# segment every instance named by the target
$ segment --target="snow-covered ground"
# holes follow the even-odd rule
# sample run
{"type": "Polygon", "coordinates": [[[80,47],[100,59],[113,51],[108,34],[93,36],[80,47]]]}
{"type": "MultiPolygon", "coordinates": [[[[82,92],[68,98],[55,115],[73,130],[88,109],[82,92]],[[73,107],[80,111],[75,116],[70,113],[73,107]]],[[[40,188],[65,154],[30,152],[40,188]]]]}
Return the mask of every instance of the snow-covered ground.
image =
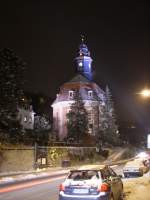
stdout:
{"type": "Polygon", "coordinates": [[[66,169],[59,169],[59,171],[58,171],[57,167],[56,170],[50,170],[47,172],[32,173],[26,174],[15,175],[7,176],[3,176],[5,177],[1,176],[0,179],[0,185],[3,184],[12,183],[17,181],[21,181],[34,179],[38,178],[43,177],[43,178],[51,175],[51,176],[53,175],[64,174],[68,172],[70,170],[66,169]]]}
{"type": "MultiPolygon", "coordinates": [[[[146,175],[145,173],[143,177],[127,178],[125,178],[123,179],[124,187],[125,200],[150,200],[150,173],[149,171],[146,175]]],[[[0,179],[0,183],[2,184],[10,182],[14,182],[18,180],[25,180],[33,178],[42,177],[49,175],[50,174],[45,172],[38,174],[29,174],[17,176],[7,177],[1,177],[0,179]]],[[[58,174],[58,171],[51,171],[50,175],[58,174]]],[[[67,172],[69,170],[60,170],[59,172],[60,174],[63,173],[67,172]]]]}
{"type": "Polygon", "coordinates": [[[150,200],[150,172],[149,172],[142,177],[131,178],[125,179],[123,180],[124,184],[124,190],[125,196],[125,200],[150,200]]]}
{"type": "MultiPolygon", "coordinates": [[[[146,175],[145,173],[143,177],[127,178],[123,178],[124,188],[125,200],[150,200],[150,173],[149,171],[146,175]]],[[[16,175],[11,175],[7,174],[7,176],[0,176],[0,184],[3,184],[17,181],[18,180],[25,180],[32,179],[40,177],[42,177],[50,175],[54,175],[59,173],[61,174],[65,173],[69,171],[69,169],[56,168],[54,169],[50,169],[47,171],[40,171],[36,173],[31,173],[16,175]]],[[[119,152],[119,155],[123,153],[124,152],[120,150],[120,151],[118,151],[110,158],[108,158],[109,163],[114,163],[112,166],[112,167],[116,172],[118,174],[122,174],[122,169],[125,164],[125,160],[122,160],[118,159],[118,152],[119,152]],[[118,160],[119,160],[119,162],[115,161],[118,160]]],[[[135,159],[132,158],[132,159],[127,160],[134,160],[134,164],[135,163],[135,159]]],[[[88,167],[90,166],[91,168],[95,165],[89,165],[88,167]]],[[[84,166],[83,166],[84,168],[86,167],[84,166]]]]}

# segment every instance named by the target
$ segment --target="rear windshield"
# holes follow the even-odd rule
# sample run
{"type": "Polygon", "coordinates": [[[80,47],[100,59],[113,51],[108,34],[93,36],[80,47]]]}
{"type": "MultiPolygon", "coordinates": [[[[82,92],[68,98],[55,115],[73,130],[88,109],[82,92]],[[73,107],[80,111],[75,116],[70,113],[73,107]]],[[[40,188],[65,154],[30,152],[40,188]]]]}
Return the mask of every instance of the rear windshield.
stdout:
{"type": "Polygon", "coordinates": [[[87,170],[85,171],[74,171],[70,172],[69,176],[68,177],[69,179],[78,180],[83,180],[94,179],[98,179],[99,177],[98,172],[94,170],[87,170]]]}

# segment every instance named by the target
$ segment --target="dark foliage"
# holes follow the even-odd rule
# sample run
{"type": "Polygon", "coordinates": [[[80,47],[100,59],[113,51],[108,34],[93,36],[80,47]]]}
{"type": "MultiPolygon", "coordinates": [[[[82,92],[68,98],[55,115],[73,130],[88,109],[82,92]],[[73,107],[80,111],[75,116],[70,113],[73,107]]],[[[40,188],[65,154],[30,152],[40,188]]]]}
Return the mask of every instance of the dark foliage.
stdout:
{"type": "Polygon", "coordinates": [[[0,50],[0,128],[1,132],[3,132],[7,134],[10,134],[8,138],[10,138],[14,133],[19,134],[20,127],[19,123],[16,118],[17,116],[17,107],[23,105],[23,96],[24,98],[23,89],[24,81],[23,76],[25,68],[25,64],[22,60],[21,58],[17,57],[15,53],[12,50],[4,48],[4,49],[0,50]]]}
{"type": "Polygon", "coordinates": [[[67,123],[68,133],[68,138],[74,138],[74,141],[78,142],[83,139],[83,137],[87,134],[88,128],[88,119],[87,117],[88,115],[81,97],[80,93],[77,91],[75,91],[74,99],[74,103],[71,105],[69,113],[67,115],[67,119],[68,119],[67,123]]]}

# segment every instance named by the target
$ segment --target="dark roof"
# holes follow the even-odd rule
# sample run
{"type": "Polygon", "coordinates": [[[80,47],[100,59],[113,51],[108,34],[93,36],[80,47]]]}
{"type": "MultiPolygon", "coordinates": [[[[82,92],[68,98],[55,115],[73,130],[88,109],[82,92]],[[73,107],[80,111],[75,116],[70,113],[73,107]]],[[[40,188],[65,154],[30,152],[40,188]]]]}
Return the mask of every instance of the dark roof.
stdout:
{"type": "Polygon", "coordinates": [[[87,83],[92,82],[84,76],[80,74],[77,75],[72,79],[68,82],[74,83],[78,82],[79,83],[87,83]]]}
{"type": "Polygon", "coordinates": [[[69,91],[73,91],[78,90],[83,100],[87,100],[94,101],[102,102],[105,101],[105,93],[96,83],[91,81],[82,75],[80,74],[78,74],[72,79],[68,82],[65,83],[61,86],[59,94],[58,94],[56,99],[53,103],[65,101],[69,101],[71,100],[69,96],[69,91]],[[88,95],[88,91],[92,91],[93,93],[92,97],[89,97],[88,95]]]}

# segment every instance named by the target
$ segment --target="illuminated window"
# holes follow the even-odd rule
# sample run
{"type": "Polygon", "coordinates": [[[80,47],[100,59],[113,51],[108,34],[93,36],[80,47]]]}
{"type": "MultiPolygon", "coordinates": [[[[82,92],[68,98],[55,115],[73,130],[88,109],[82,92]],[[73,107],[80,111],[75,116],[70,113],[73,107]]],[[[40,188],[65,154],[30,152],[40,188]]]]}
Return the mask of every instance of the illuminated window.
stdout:
{"type": "Polygon", "coordinates": [[[91,123],[89,124],[88,125],[88,132],[89,134],[93,134],[93,124],[91,123]]]}
{"type": "Polygon", "coordinates": [[[71,108],[67,109],[67,113],[68,113],[72,110],[70,109],[71,108]]]}
{"type": "Polygon", "coordinates": [[[91,98],[93,97],[93,91],[89,90],[91,91],[88,91],[88,97],[91,98]]]}
{"type": "Polygon", "coordinates": [[[79,66],[82,67],[82,62],[81,63],[80,61],[79,66]]]}
{"type": "Polygon", "coordinates": [[[32,117],[29,118],[29,123],[32,123],[32,117]]]}
{"type": "Polygon", "coordinates": [[[24,122],[27,122],[27,117],[25,115],[24,119],[24,122]]]}
{"type": "Polygon", "coordinates": [[[78,64],[78,70],[81,71],[82,71],[83,65],[82,61],[81,63],[80,61],[78,64]]]}
{"type": "Polygon", "coordinates": [[[88,110],[88,120],[89,124],[92,124],[93,122],[93,114],[91,109],[89,112],[88,110]]]}
{"type": "Polygon", "coordinates": [[[72,99],[73,99],[74,95],[74,91],[69,91],[69,98],[72,99]]]}

